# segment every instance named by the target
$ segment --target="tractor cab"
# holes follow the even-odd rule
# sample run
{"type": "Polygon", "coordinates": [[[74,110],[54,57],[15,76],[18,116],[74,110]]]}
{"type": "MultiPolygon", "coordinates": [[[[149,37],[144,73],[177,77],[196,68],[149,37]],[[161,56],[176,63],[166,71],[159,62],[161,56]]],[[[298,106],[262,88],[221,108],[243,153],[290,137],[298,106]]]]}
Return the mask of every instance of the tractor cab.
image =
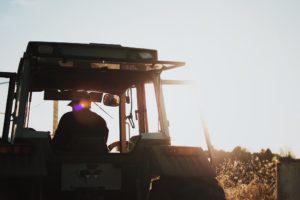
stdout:
{"type": "MultiPolygon", "coordinates": [[[[34,116],[38,119],[33,119],[29,118],[32,107],[33,96],[37,93],[43,93],[44,101],[69,101],[83,97],[89,96],[95,107],[107,121],[115,121],[112,127],[108,127],[110,130],[110,136],[109,141],[115,144],[109,146],[110,148],[117,147],[122,154],[129,151],[130,138],[135,135],[149,134],[149,126],[148,117],[156,118],[152,125],[156,124],[156,129],[151,131],[167,139],[169,134],[164,104],[161,93],[161,84],[160,75],[162,71],[185,65],[181,62],[159,61],[156,50],[132,48],[123,47],[118,45],[86,44],[49,43],[43,42],[30,42],[20,64],[18,74],[23,75],[17,84],[16,115],[12,125],[13,127],[10,137],[12,141],[20,137],[26,137],[25,132],[36,127],[29,127],[30,122],[34,120],[43,123],[39,116],[34,116]],[[153,106],[147,110],[147,103],[153,106]],[[153,112],[157,115],[153,116],[153,112]],[[148,116],[150,112],[152,116],[148,116]]],[[[53,137],[56,134],[54,128],[49,136],[53,137]]],[[[44,111],[44,115],[48,113],[52,113],[50,109],[44,111]]]]}

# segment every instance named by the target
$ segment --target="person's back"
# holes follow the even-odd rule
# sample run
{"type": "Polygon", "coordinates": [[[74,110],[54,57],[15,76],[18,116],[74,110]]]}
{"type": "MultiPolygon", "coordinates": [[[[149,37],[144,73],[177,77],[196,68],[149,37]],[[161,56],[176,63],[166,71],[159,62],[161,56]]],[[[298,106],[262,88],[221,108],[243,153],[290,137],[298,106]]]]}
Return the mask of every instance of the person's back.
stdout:
{"type": "Polygon", "coordinates": [[[59,150],[65,151],[78,152],[92,152],[96,153],[103,152],[108,152],[106,144],[108,135],[108,129],[105,120],[101,117],[95,113],[89,110],[89,108],[84,108],[77,110],[73,107],[77,104],[73,105],[71,101],[70,105],[72,106],[73,110],[72,112],[65,113],[61,118],[53,140],[54,147],[59,150]]]}

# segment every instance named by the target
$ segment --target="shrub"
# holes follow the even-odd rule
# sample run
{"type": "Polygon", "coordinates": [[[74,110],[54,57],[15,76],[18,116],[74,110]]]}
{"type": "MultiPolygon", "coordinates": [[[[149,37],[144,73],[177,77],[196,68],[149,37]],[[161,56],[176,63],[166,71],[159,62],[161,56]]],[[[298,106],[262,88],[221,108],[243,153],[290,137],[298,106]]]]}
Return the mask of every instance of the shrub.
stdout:
{"type": "Polygon", "coordinates": [[[221,164],[217,168],[217,178],[220,184],[223,188],[226,195],[226,199],[231,200],[258,200],[256,199],[265,200],[271,200],[276,199],[276,168],[277,160],[275,157],[272,159],[264,159],[256,155],[252,155],[248,160],[243,160],[227,159],[221,164]]]}

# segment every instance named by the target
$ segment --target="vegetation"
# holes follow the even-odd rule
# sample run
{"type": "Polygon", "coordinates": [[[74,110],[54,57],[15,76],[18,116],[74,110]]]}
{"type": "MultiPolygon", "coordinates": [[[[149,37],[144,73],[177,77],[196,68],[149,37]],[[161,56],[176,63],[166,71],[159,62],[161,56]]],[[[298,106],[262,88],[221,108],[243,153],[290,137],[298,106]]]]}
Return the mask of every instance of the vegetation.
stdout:
{"type": "Polygon", "coordinates": [[[255,200],[259,199],[266,200],[271,200],[276,199],[276,165],[281,158],[279,155],[272,154],[272,153],[269,149],[263,150],[259,153],[254,153],[252,154],[245,149],[240,147],[237,147],[230,153],[222,151],[217,152],[215,158],[215,162],[217,173],[217,178],[220,184],[224,189],[226,195],[226,199],[231,200],[255,200]]]}

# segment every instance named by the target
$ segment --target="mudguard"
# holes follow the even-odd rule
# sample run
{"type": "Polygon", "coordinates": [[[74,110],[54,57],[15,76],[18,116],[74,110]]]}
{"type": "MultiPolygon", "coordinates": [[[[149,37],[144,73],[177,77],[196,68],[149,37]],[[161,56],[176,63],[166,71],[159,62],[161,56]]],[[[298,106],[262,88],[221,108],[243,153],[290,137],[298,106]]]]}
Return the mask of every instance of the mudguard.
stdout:
{"type": "Polygon", "coordinates": [[[155,174],[162,176],[175,177],[191,177],[195,178],[208,177],[215,177],[216,175],[209,162],[205,153],[201,148],[193,147],[169,146],[152,146],[150,156],[151,154],[152,160],[151,165],[153,169],[155,174]]]}

